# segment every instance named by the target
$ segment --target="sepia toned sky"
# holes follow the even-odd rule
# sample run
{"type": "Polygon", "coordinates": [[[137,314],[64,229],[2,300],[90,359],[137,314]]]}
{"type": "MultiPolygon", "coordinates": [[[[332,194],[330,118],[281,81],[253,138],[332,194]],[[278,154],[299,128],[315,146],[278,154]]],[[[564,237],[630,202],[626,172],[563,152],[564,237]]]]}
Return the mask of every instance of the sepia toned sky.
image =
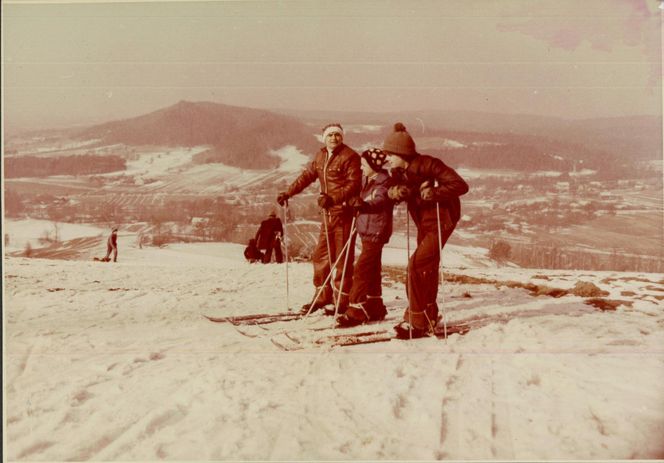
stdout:
{"type": "Polygon", "coordinates": [[[662,115],[661,12],[659,0],[501,0],[379,1],[367,0],[325,1],[259,1],[66,3],[17,1],[3,2],[3,114],[6,127],[42,128],[94,123],[138,115],[185,100],[206,101],[261,108],[370,111],[375,112],[409,110],[465,110],[577,118],[608,117],[643,114],[662,115]]]}

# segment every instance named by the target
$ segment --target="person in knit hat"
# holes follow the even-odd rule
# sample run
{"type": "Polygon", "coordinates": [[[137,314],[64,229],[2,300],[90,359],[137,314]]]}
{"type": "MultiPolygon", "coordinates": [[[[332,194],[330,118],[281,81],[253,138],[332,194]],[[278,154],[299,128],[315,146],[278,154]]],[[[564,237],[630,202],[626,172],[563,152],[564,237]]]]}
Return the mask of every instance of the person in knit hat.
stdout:
{"type": "Polygon", "coordinates": [[[409,213],[417,228],[417,247],[409,260],[406,284],[408,303],[402,322],[395,327],[398,337],[405,339],[430,335],[438,321],[437,297],[439,280],[439,267],[442,249],[454,230],[460,218],[460,202],[459,197],[468,192],[469,188],[466,182],[451,168],[437,158],[417,152],[415,142],[402,123],[396,123],[394,127],[394,131],[387,136],[383,145],[395,184],[388,192],[389,197],[395,201],[406,201],[409,213]]]}
{"type": "Polygon", "coordinates": [[[387,161],[387,153],[374,147],[361,153],[361,167],[363,176],[360,196],[350,201],[358,212],[357,231],[362,241],[362,250],[355,265],[348,310],[336,320],[339,327],[355,326],[370,321],[381,320],[386,317],[387,312],[382,300],[381,274],[382,270],[382,249],[389,240],[392,233],[392,218],[394,202],[387,196],[391,180],[384,167],[387,161]]]}
{"type": "Polygon", "coordinates": [[[338,303],[339,313],[344,313],[348,304],[348,292],[352,283],[354,252],[354,242],[351,238],[351,228],[355,210],[347,202],[360,193],[361,183],[360,156],[343,142],[344,131],[340,124],[334,123],[323,127],[322,138],[325,145],[316,154],[314,158],[287,190],[278,195],[277,202],[283,206],[290,198],[303,190],[318,179],[320,190],[317,202],[323,216],[318,242],[312,256],[314,271],[313,282],[316,289],[311,304],[305,304],[302,308],[302,313],[309,313],[327,306],[326,313],[331,314],[336,313],[333,304],[338,303]],[[327,278],[331,271],[331,266],[337,261],[333,279],[327,278]],[[346,254],[340,256],[345,246],[346,254]],[[344,245],[351,239],[349,246],[344,245]]]}

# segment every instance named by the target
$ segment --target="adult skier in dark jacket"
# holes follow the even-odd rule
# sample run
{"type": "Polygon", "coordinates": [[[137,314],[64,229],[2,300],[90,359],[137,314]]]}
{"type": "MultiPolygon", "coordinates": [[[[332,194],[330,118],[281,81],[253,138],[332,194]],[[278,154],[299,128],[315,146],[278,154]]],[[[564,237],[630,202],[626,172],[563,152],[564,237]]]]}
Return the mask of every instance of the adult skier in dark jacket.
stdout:
{"type": "Polygon", "coordinates": [[[283,261],[283,256],[281,246],[281,238],[283,234],[283,228],[281,220],[277,217],[275,212],[271,212],[267,219],[262,222],[255,236],[256,245],[257,249],[265,251],[262,258],[263,263],[269,263],[271,260],[272,252],[274,249],[276,262],[281,264],[283,261]]]}
{"type": "Polygon", "coordinates": [[[460,196],[468,192],[469,188],[466,182],[451,168],[438,159],[431,156],[420,154],[416,151],[415,143],[403,124],[396,123],[393,131],[385,140],[383,150],[388,153],[388,161],[398,185],[390,187],[389,196],[396,201],[407,201],[408,210],[417,228],[417,247],[410,259],[408,265],[407,297],[409,305],[404,314],[404,321],[395,327],[398,337],[406,338],[427,336],[432,332],[437,322],[438,316],[437,296],[439,280],[439,266],[442,249],[454,230],[460,218],[460,196]]]}
{"type": "MultiPolygon", "coordinates": [[[[343,129],[340,124],[330,124],[323,129],[323,140],[325,144],[296,180],[289,186],[288,191],[278,194],[277,201],[282,207],[289,198],[299,193],[316,180],[320,182],[320,194],[317,202],[323,212],[323,220],[317,245],[312,256],[314,269],[313,283],[319,296],[310,304],[303,305],[302,312],[314,311],[334,302],[339,298],[339,313],[343,313],[347,307],[349,290],[352,282],[354,253],[354,242],[347,247],[348,253],[347,260],[345,255],[338,260],[333,284],[323,285],[331,269],[331,265],[336,261],[350,236],[354,210],[347,204],[348,200],[358,195],[361,185],[360,158],[356,152],[343,143],[343,129]],[[349,263],[344,271],[345,261],[349,263]],[[342,288],[342,275],[344,275],[342,288]]],[[[327,310],[333,314],[335,310],[327,310]]]]}
{"type": "Polygon", "coordinates": [[[368,321],[382,320],[387,312],[382,300],[381,274],[382,270],[382,249],[389,240],[392,233],[393,208],[394,203],[388,196],[388,189],[391,183],[389,175],[383,168],[386,162],[386,155],[381,149],[371,149],[361,153],[361,167],[363,174],[362,189],[359,197],[351,201],[358,212],[357,221],[357,231],[361,239],[362,245],[361,253],[355,265],[352,287],[350,291],[350,302],[348,310],[336,320],[339,326],[354,326],[368,321]]]}

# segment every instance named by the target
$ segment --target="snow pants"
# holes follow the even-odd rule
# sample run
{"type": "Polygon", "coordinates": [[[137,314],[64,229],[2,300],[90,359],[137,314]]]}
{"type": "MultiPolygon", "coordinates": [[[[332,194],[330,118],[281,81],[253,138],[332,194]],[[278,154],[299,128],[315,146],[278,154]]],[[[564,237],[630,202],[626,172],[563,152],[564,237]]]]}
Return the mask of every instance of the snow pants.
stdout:
{"type": "Polygon", "coordinates": [[[107,244],[107,251],[106,255],[104,259],[110,259],[110,256],[112,252],[113,254],[113,261],[117,263],[117,256],[118,252],[117,247],[112,246],[109,242],[109,244],[107,244]]]}
{"type": "Polygon", "coordinates": [[[439,253],[438,246],[438,231],[437,227],[432,230],[426,230],[418,231],[418,246],[409,260],[407,281],[406,288],[409,305],[404,314],[404,320],[410,323],[414,328],[428,330],[430,326],[436,326],[438,314],[437,298],[439,278],[440,253],[454,229],[442,230],[441,237],[441,248],[439,253]]]}
{"type": "Polygon", "coordinates": [[[366,240],[362,240],[362,249],[359,257],[355,265],[351,289],[350,290],[350,304],[363,304],[370,298],[380,298],[382,295],[382,286],[381,282],[382,278],[382,251],[385,243],[366,240]]]}
{"type": "Polygon", "coordinates": [[[346,313],[346,317],[362,322],[383,319],[387,313],[382,300],[382,251],[385,243],[366,240],[362,240],[362,250],[355,265],[352,286],[350,293],[350,305],[346,313]]]}
{"type": "Polygon", "coordinates": [[[339,257],[350,237],[352,221],[352,213],[330,214],[325,213],[323,220],[327,222],[327,237],[325,222],[322,222],[318,242],[312,256],[314,271],[313,282],[317,292],[323,285],[331,269],[331,265],[339,258],[334,274],[322,290],[314,305],[323,305],[331,303],[335,303],[341,289],[340,307],[348,304],[348,296],[351,288],[353,275],[354,249],[355,235],[341,258],[339,257]],[[347,260],[347,264],[344,273],[344,264],[347,260]],[[344,276],[342,285],[342,275],[344,276]]]}
{"type": "Polygon", "coordinates": [[[270,263],[272,254],[273,249],[275,254],[275,259],[277,263],[283,263],[283,255],[281,247],[281,240],[275,237],[272,241],[270,245],[266,248],[264,253],[262,263],[270,263]]]}

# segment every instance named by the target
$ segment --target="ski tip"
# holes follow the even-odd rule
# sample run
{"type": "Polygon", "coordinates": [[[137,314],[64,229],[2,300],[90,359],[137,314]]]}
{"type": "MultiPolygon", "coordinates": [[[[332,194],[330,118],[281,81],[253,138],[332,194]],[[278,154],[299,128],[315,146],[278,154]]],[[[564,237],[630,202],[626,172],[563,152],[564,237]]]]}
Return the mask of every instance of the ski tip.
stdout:
{"type": "Polygon", "coordinates": [[[202,314],[202,317],[212,322],[219,323],[226,322],[228,321],[227,318],[213,317],[208,315],[202,314]]]}

